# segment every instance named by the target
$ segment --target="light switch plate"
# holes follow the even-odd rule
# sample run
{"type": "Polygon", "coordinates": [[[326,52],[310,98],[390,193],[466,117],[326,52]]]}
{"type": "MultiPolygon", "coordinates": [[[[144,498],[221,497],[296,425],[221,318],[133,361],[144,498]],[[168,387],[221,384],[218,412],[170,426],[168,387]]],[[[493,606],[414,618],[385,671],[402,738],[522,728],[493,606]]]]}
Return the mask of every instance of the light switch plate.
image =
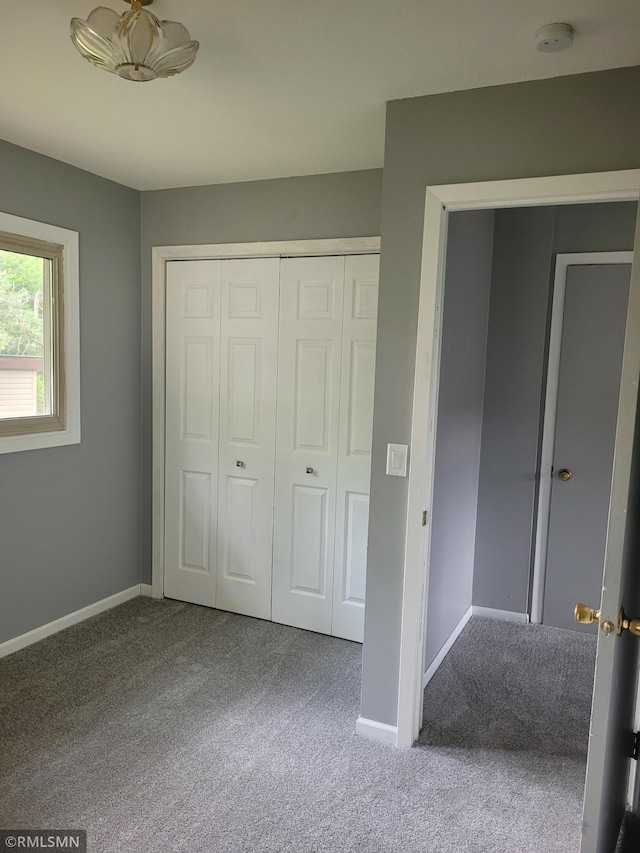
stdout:
{"type": "Polygon", "coordinates": [[[391,476],[406,477],[407,473],[408,445],[388,443],[387,452],[386,474],[391,476]]]}

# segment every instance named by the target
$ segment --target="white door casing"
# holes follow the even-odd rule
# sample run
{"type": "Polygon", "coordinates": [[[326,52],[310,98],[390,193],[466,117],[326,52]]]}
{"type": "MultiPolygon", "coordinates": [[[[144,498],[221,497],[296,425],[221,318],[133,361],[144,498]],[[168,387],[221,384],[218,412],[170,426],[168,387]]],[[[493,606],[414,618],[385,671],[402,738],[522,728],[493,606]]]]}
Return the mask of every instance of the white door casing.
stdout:
{"type": "MultiPolygon", "coordinates": [[[[273,486],[273,452],[270,466],[267,453],[275,412],[275,342],[278,322],[277,271],[283,254],[303,257],[316,250],[320,256],[307,259],[312,263],[330,253],[348,254],[345,265],[353,264],[351,290],[338,298],[339,314],[356,321],[349,340],[338,339],[338,412],[343,403],[351,420],[338,430],[337,444],[347,463],[341,478],[345,514],[330,511],[326,519],[341,531],[341,540],[329,554],[329,564],[346,554],[352,567],[340,565],[340,586],[330,583],[335,595],[335,607],[344,611],[342,622],[337,617],[335,634],[362,641],[363,608],[358,594],[364,587],[371,421],[379,238],[357,238],[347,240],[154,249],[154,303],[153,326],[154,358],[154,455],[153,594],[173,596],[269,619],[269,604],[264,595],[271,552],[268,542],[271,516],[253,525],[254,536],[247,531],[247,520],[269,492],[268,472],[273,486]],[[179,474],[186,474],[187,492],[171,491],[170,466],[180,458],[178,435],[197,445],[203,463],[204,439],[193,427],[194,418],[208,411],[211,402],[211,423],[219,422],[219,471],[210,453],[208,463],[195,464],[192,450],[179,474]],[[191,402],[185,392],[186,379],[209,389],[191,402]],[[240,395],[234,394],[225,379],[230,373],[240,377],[240,395]],[[184,348],[189,358],[178,369],[174,352],[184,348]],[[253,575],[246,567],[253,562],[252,550],[263,558],[253,575]],[[353,385],[356,398],[355,410],[345,395],[353,385]],[[181,417],[174,405],[183,388],[181,417]],[[184,594],[180,589],[185,577],[193,589],[184,594]],[[240,260],[229,256],[255,254],[260,258],[240,260]],[[175,514],[183,493],[187,507],[175,514]],[[195,264],[172,263],[172,259],[197,260],[195,264]],[[220,480],[217,491],[202,486],[220,480]],[[187,550],[187,559],[178,560],[179,548],[187,550]],[[254,285],[268,289],[258,296],[254,285]],[[204,546],[208,527],[210,549],[204,546]],[[191,425],[185,432],[180,418],[191,425]],[[260,467],[263,476],[259,480],[254,476],[260,467]],[[221,259],[205,257],[220,253],[221,259]]],[[[272,493],[268,515],[273,513],[272,493]]]]}
{"type": "Polygon", "coordinates": [[[276,455],[277,459],[274,522],[274,563],[272,597],[272,617],[274,621],[323,633],[331,633],[335,531],[341,352],[345,258],[333,257],[282,259],[281,287],[276,455]]]}
{"type": "Polygon", "coordinates": [[[365,255],[345,258],[345,269],[338,450],[333,608],[331,634],[362,643],[364,634],[364,606],[366,571],[373,406],[379,265],[379,255],[365,255]]]}
{"type": "Polygon", "coordinates": [[[165,560],[165,595],[201,605],[215,606],[216,595],[215,582],[216,527],[218,482],[218,437],[219,399],[217,378],[220,365],[220,261],[198,261],[189,263],[174,262],[167,265],[166,455],[165,560]]]}

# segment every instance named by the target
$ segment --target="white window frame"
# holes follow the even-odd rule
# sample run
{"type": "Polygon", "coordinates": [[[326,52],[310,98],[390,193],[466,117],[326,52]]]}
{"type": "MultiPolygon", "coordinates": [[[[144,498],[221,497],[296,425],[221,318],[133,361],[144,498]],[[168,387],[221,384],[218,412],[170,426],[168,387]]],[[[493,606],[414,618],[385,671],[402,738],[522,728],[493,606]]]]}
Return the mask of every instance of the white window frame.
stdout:
{"type": "Polygon", "coordinates": [[[10,453],[79,443],[81,438],[80,425],[80,375],[79,352],[79,238],[77,232],[5,213],[0,213],[0,232],[62,246],[62,329],[61,342],[64,355],[64,375],[57,380],[64,384],[63,409],[59,414],[63,427],[59,429],[46,428],[40,432],[33,430],[39,416],[25,418],[25,433],[0,436],[0,453],[10,453]]]}

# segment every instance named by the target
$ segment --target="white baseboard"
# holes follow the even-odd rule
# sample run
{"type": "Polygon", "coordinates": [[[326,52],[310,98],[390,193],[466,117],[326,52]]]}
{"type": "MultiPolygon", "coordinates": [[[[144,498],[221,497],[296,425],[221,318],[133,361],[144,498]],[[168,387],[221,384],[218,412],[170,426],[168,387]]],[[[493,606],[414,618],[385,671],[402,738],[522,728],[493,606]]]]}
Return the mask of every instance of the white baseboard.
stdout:
{"type": "Polygon", "coordinates": [[[360,716],[356,722],[355,731],[357,735],[380,742],[396,746],[397,742],[397,726],[393,726],[364,718],[360,716]]]}
{"type": "Polygon", "coordinates": [[[151,584],[147,584],[141,583],[140,586],[140,595],[144,597],[152,597],[152,591],[153,589],[151,584]]]}
{"type": "Polygon", "coordinates": [[[473,614],[473,608],[469,607],[459,622],[453,630],[449,637],[432,662],[423,675],[423,690],[433,677],[462,631],[473,614]]]}
{"type": "Polygon", "coordinates": [[[62,630],[128,601],[143,594],[142,587],[147,585],[136,584],[132,587],[124,590],[60,618],[0,644],[0,658],[22,649],[62,630]]]}
{"type": "Polygon", "coordinates": [[[473,605],[472,610],[473,615],[499,620],[520,623],[529,623],[529,614],[489,608],[473,605]]]}

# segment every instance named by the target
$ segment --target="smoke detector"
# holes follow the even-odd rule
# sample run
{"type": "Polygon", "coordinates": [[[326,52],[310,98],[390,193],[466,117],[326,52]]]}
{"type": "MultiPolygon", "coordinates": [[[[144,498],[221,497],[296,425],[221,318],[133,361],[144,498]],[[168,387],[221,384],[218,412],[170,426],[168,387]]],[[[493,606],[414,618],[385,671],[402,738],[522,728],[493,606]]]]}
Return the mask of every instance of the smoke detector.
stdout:
{"type": "Polygon", "coordinates": [[[541,27],[536,34],[536,48],[542,52],[557,52],[569,48],[573,42],[574,29],[570,24],[564,23],[554,23],[541,27]]]}

